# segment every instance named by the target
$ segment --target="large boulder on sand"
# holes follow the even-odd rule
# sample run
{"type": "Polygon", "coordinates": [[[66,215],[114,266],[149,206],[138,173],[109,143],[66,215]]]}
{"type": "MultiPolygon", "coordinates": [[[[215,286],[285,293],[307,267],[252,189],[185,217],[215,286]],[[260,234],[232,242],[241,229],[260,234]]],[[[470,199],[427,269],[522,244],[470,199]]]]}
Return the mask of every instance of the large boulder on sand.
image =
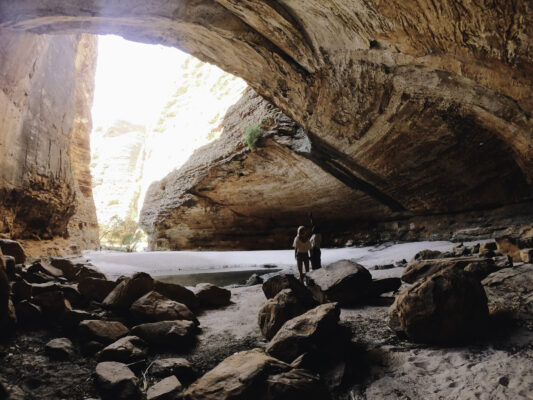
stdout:
{"type": "Polygon", "coordinates": [[[165,321],[141,324],[132,328],[132,334],[140,337],[153,347],[165,348],[167,350],[181,350],[185,349],[192,344],[194,337],[196,326],[192,321],[184,320],[179,320],[175,321],[165,321]]]}
{"type": "Polygon", "coordinates": [[[465,342],[484,333],[488,325],[489,315],[487,304],[487,299],[484,289],[475,277],[459,269],[447,269],[416,283],[399,294],[389,310],[389,326],[398,333],[402,331],[411,341],[423,343],[448,344],[465,342]]]}
{"type": "Polygon", "coordinates": [[[315,350],[332,339],[338,328],[338,324],[340,313],[340,309],[338,303],[328,303],[319,306],[309,311],[286,322],[272,339],[266,349],[267,353],[279,359],[287,362],[291,362],[301,354],[315,350]]]}
{"type": "Polygon", "coordinates": [[[407,266],[403,271],[401,279],[405,282],[412,283],[427,277],[438,272],[450,269],[454,269],[463,270],[467,265],[472,264],[471,269],[478,271],[482,267],[490,264],[494,265],[494,261],[490,259],[475,257],[457,257],[452,258],[446,258],[422,260],[411,260],[407,266]],[[483,264],[483,266],[479,265],[479,269],[476,264],[483,264]]]}
{"type": "Polygon", "coordinates": [[[101,396],[104,400],[133,400],[141,398],[141,393],[138,384],[138,380],[134,374],[127,365],[117,362],[102,362],[97,364],[95,374],[95,384],[101,396]]]}
{"type": "Polygon", "coordinates": [[[199,302],[202,307],[211,308],[215,308],[225,306],[230,304],[231,291],[223,288],[218,287],[209,283],[201,283],[195,286],[194,293],[199,302]]]}
{"type": "Polygon", "coordinates": [[[189,309],[194,310],[198,308],[199,304],[198,300],[195,295],[192,291],[178,284],[162,282],[155,280],[154,283],[154,287],[153,289],[171,300],[175,301],[179,303],[185,304],[189,309]]]}
{"type": "Polygon", "coordinates": [[[116,287],[116,283],[113,281],[97,278],[92,277],[88,277],[80,280],[78,284],[78,289],[81,295],[90,300],[94,300],[98,302],[102,302],[112,290],[116,287]]]}
{"type": "Polygon", "coordinates": [[[14,256],[16,264],[24,264],[26,260],[26,255],[24,249],[20,243],[14,240],[4,239],[0,239],[0,248],[1,252],[5,255],[14,256]]]}
{"type": "Polygon", "coordinates": [[[262,289],[267,299],[273,298],[281,291],[285,289],[291,289],[293,294],[297,297],[309,308],[315,307],[318,303],[313,297],[310,291],[292,274],[282,274],[271,277],[262,284],[262,289]]]}
{"type": "Polygon", "coordinates": [[[269,356],[259,349],[254,349],[237,353],[227,358],[192,384],[184,393],[183,397],[187,400],[214,400],[247,399],[262,400],[285,399],[328,400],[330,396],[326,388],[318,376],[301,369],[294,369],[288,364],[269,356]]]}
{"type": "Polygon", "coordinates": [[[369,271],[365,267],[348,260],[341,260],[313,271],[307,274],[308,282],[308,288],[312,292],[314,297],[321,303],[332,302],[338,302],[342,305],[346,305],[355,304],[362,301],[370,295],[372,290],[372,277],[369,271]]]}
{"type": "Polygon", "coordinates": [[[258,315],[258,323],[264,337],[269,340],[277,333],[284,323],[293,318],[306,312],[308,309],[299,298],[294,293],[291,289],[283,289],[273,298],[268,300],[260,309],[258,315]]]}
{"type": "Polygon", "coordinates": [[[151,291],[134,302],[130,308],[130,314],[136,319],[141,322],[150,322],[170,320],[189,320],[198,325],[198,321],[196,317],[186,305],[169,299],[155,291],[151,291]]]}
{"type": "Polygon", "coordinates": [[[106,344],[109,344],[126,335],[129,333],[129,329],[120,322],[116,321],[86,320],[79,323],[79,333],[82,338],[87,341],[95,341],[106,344]]]}
{"type": "Polygon", "coordinates": [[[105,306],[118,311],[124,311],[130,308],[134,301],[143,296],[147,293],[153,290],[154,282],[151,276],[145,273],[136,273],[130,278],[125,278],[107,295],[102,304],[105,306]]]}

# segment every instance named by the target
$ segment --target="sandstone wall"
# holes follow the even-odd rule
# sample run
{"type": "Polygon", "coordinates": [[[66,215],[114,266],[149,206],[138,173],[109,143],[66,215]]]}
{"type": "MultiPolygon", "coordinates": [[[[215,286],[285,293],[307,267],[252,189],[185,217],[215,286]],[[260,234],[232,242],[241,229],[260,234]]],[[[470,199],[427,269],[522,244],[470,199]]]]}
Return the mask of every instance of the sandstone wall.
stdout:
{"type": "Polygon", "coordinates": [[[373,203],[358,208],[360,215],[383,221],[393,212],[405,212],[414,215],[450,214],[531,201],[533,197],[533,99],[531,90],[533,77],[533,12],[530,0],[461,1],[399,0],[341,0],[332,2],[284,0],[272,1],[231,0],[170,2],[165,0],[107,1],[105,8],[96,0],[79,3],[45,0],[37,4],[30,0],[0,3],[0,25],[6,29],[46,33],[84,32],[119,33],[130,39],[177,46],[244,79],[260,94],[271,101],[305,129],[312,145],[321,149],[320,165],[350,188],[386,207],[387,213],[373,203]]]}
{"type": "Polygon", "coordinates": [[[90,177],[88,170],[90,119],[96,50],[95,39],[87,36],[50,36],[15,33],[0,31],[0,40],[0,135],[0,231],[4,236],[36,242],[28,244],[32,249],[49,248],[53,251],[59,250],[53,242],[57,239],[70,239],[73,243],[83,247],[95,246],[98,240],[90,177]]]}

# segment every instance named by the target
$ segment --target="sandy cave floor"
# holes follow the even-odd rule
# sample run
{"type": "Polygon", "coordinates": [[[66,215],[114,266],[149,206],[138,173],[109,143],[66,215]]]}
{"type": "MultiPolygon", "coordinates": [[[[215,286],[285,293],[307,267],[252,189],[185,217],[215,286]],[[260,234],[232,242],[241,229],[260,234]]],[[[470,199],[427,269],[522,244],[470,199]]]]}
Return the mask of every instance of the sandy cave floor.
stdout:
{"type": "MultiPolygon", "coordinates": [[[[352,331],[352,340],[364,351],[362,363],[366,376],[359,382],[334,396],[341,400],[372,399],[533,399],[533,331],[519,327],[489,335],[491,338],[468,346],[443,348],[414,344],[397,337],[387,326],[387,313],[391,298],[385,298],[381,304],[341,310],[341,323],[352,331]]],[[[92,383],[92,374],[97,361],[80,355],[75,361],[52,362],[44,355],[44,345],[48,340],[64,335],[53,330],[21,333],[0,347],[0,376],[23,389],[27,399],[79,399],[98,398],[92,383]]],[[[183,356],[191,361],[201,375],[235,352],[268,345],[260,332],[257,322],[258,311],[266,300],[260,285],[246,287],[232,287],[232,304],[221,309],[205,311],[198,315],[201,331],[194,349],[186,354],[153,354],[146,364],[138,367],[138,376],[142,377],[142,373],[154,358],[183,356]]],[[[397,245],[371,249],[343,249],[334,256],[332,252],[327,257],[356,259],[368,267],[409,258],[422,248],[435,248],[448,251],[452,243],[424,243],[397,245]]],[[[402,267],[383,270],[371,270],[372,276],[381,278],[401,275],[402,267]]],[[[275,256],[287,257],[283,252],[275,256]]]]}

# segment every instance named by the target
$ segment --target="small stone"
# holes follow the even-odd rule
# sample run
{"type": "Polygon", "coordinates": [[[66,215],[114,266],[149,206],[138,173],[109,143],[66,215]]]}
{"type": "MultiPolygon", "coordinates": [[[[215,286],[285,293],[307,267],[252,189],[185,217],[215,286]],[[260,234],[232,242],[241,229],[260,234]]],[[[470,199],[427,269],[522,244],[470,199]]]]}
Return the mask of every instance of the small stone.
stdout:
{"type": "Polygon", "coordinates": [[[95,374],[95,383],[99,392],[104,400],[131,400],[141,398],[141,392],[138,386],[138,380],[128,366],[122,363],[116,362],[102,362],[97,364],[95,374]]]}
{"type": "Polygon", "coordinates": [[[231,291],[216,286],[208,283],[202,283],[197,285],[194,291],[195,295],[202,306],[210,308],[213,307],[221,307],[230,304],[231,291]]]}
{"type": "Polygon", "coordinates": [[[174,376],[169,376],[149,388],[147,392],[147,400],[166,400],[175,399],[177,395],[181,392],[182,386],[178,379],[174,376]]]}
{"type": "Polygon", "coordinates": [[[58,338],[50,341],[45,345],[45,352],[50,359],[57,360],[68,360],[73,358],[74,354],[74,347],[71,341],[67,338],[58,338]]]}

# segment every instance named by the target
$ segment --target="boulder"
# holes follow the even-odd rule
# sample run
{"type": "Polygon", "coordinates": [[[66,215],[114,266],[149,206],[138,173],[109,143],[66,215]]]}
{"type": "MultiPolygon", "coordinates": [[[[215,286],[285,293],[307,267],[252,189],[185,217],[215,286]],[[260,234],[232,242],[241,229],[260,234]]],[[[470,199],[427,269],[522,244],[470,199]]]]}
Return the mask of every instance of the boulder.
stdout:
{"type": "Polygon", "coordinates": [[[13,283],[11,287],[12,292],[15,300],[17,302],[24,300],[30,300],[32,296],[32,285],[25,280],[21,278],[13,283]]]}
{"type": "Polygon", "coordinates": [[[138,385],[138,380],[128,366],[122,363],[116,362],[102,362],[97,364],[95,374],[95,384],[100,394],[104,400],[131,400],[140,399],[142,395],[138,385]]]}
{"type": "Polygon", "coordinates": [[[282,289],[291,289],[295,295],[309,307],[313,307],[317,305],[317,303],[307,288],[292,274],[282,274],[271,277],[263,283],[262,289],[267,299],[274,298],[282,289]]]}
{"type": "Polygon", "coordinates": [[[264,282],[262,277],[254,273],[248,278],[245,284],[247,286],[252,286],[256,285],[261,284],[264,282]]]}
{"type": "Polygon", "coordinates": [[[199,304],[198,300],[195,295],[192,291],[178,284],[168,283],[155,280],[154,283],[154,287],[153,289],[169,299],[186,305],[189,309],[194,310],[198,308],[199,304]]]}
{"type": "Polygon", "coordinates": [[[334,302],[338,302],[342,305],[347,305],[356,304],[368,297],[372,289],[372,277],[369,271],[365,267],[348,260],[343,260],[327,265],[320,269],[312,271],[307,274],[308,282],[308,287],[315,298],[321,303],[334,302]]]}
{"type": "Polygon", "coordinates": [[[480,244],[480,246],[478,252],[481,253],[485,252],[486,251],[493,251],[497,250],[497,243],[495,242],[488,242],[480,244]]]}
{"type": "Polygon", "coordinates": [[[77,269],[72,261],[68,259],[60,258],[52,258],[50,262],[52,266],[56,268],[61,270],[63,272],[63,276],[69,280],[73,281],[75,277],[77,272],[77,269]]]}
{"type": "Polygon", "coordinates": [[[148,354],[148,348],[144,340],[136,336],[125,336],[110,344],[101,351],[98,356],[100,361],[115,361],[119,362],[130,363],[145,359],[148,354]]]}
{"type": "Polygon", "coordinates": [[[154,282],[151,276],[145,273],[136,273],[130,278],[126,278],[123,280],[107,295],[102,304],[105,306],[118,311],[124,311],[130,308],[134,301],[153,290],[154,282]]]}
{"type": "Polygon", "coordinates": [[[83,310],[77,309],[73,309],[66,312],[62,318],[63,326],[68,329],[78,329],[79,323],[85,320],[91,320],[98,319],[98,316],[93,313],[83,310]]]}
{"type": "Polygon", "coordinates": [[[72,307],[70,303],[65,297],[62,291],[58,290],[53,291],[49,291],[41,293],[38,295],[34,295],[33,300],[36,304],[40,305],[44,314],[55,319],[63,317],[68,311],[72,310],[72,307]]]}
{"type": "Polygon", "coordinates": [[[484,264],[494,262],[489,259],[477,257],[461,257],[457,258],[453,257],[454,258],[442,258],[431,260],[412,260],[403,271],[401,280],[408,283],[413,283],[429,276],[435,273],[449,269],[458,269],[463,270],[467,265],[479,263],[484,264]]]}
{"type": "Polygon", "coordinates": [[[496,239],[496,243],[498,251],[502,254],[511,257],[514,262],[520,262],[521,260],[520,252],[520,248],[517,240],[513,238],[509,237],[504,237],[496,239]]]}
{"type": "Polygon", "coordinates": [[[498,270],[498,268],[493,259],[487,259],[483,262],[476,262],[468,264],[464,269],[465,272],[470,274],[480,281],[490,274],[498,270]]]}
{"type": "Polygon", "coordinates": [[[277,333],[284,323],[293,318],[306,312],[308,309],[299,298],[295,295],[291,289],[283,289],[273,298],[268,300],[260,309],[258,315],[258,323],[264,337],[269,340],[277,333]]]}
{"type": "Polygon", "coordinates": [[[147,400],[173,400],[177,398],[179,393],[182,391],[182,386],[179,380],[174,376],[168,376],[168,377],[160,381],[154,385],[148,388],[147,395],[147,400]]]}
{"type": "Polygon", "coordinates": [[[431,250],[427,249],[421,251],[416,254],[415,255],[413,259],[416,260],[421,260],[434,259],[439,258],[442,254],[442,252],[435,250],[431,250]]]}
{"type": "Polygon", "coordinates": [[[230,304],[231,291],[226,289],[220,288],[216,286],[209,283],[201,283],[195,286],[194,293],[199,302],[202,307],[211,308],[215,308],[225,306],[230,304]]]}
{"type": "Polygon", "coordinates": [[[109,344],[126,335],[129,333],[129,329],[120,322],[116,321],[86,320],[79,323],[79,335],[86,341],[97,341],[105,344],[109,344]]]}
{"type": "Polygon", "coordinates": [[[169,299],[155,291],[151,291],[134,302],[130,308],[130,314],[137,320],[141,322],[150,322],[174,320],[189,320],[198,325],[199,323],[195,315],[190,311],[188,307],[181,303],[169,299]]]}
{"type": "Polygon", "coordinates": [[[379,296],[384,293],[397,291],[401,285],[401,278],[385,278],[383,279],[379,279],[373,280],[370,292],[370,296],[379,296]]]}
{"type": "Polygon", "coordinates": [[[48,275],[52,276],[56,278],[63,276],[63,272],[59,269],[45,263],[46,262],[40,261],[36,261],[30,265],[27,269],[27,272],[33,274],[39,272],[48,275]]]}
{"type": "Polygon", "coordinates": [[[179,320],[175,321],[164,321],[152,323],[139,324],[131,329],[132,334],[140,337],[146,341],[151,346],[175,350],[181,350],[185,349],[192,344],[196,326],[192,321],[184,320],[179,320]]]}
{"type": "Polygon", "coordinates": [[[319,306],[309,311],[286,322],[272,339],[266,349],[267,353],[283,361],[290,362],[303,353],[315,350],[326,342],[331,340],[334,334],[338,329],[338,325],[340,310],[338,303],[328,303],[319,306]]]}
{"type": "Polygon", "coordinates": [[[75,353],[73,343],[67,338],[58,338],[49,341],[45,346],[45,352],[48,357],[53,360],[68,360],[73,359],[75,353]]]}
{"type": "Polygon", "coordinates": [[[19,324],[26,327],[36,327],[43,323],[43,313],[41,307],[32,303],[27,300],[23,300],[16,304],[15,308],[19,324]]]}
{"type": "Polygon", "coordinates": [[[115,282],[105,279],[91,277],[87,277],[80,280],[78,284],[78,290],[82,296],[90,300],[93,300],[98,302],[102,302],[111,291],[115,288],[116,284],[115,282]]]}
{"type": "Polygon", "coordinates": [[[530,248],[526,249],[521,249],[520,252],[520,257],[523,262],[529,263],[533,263],[533,248],[530,248]]]}
{"type": "Polygon", "coordinates": [[[107,280],[107,277],[102,273],[98,271],[83,264],[76,264],[75,269],[76,267],[76,273],[73,279],[74,281],[78,283],[87,278],[95,278],[100,279],[107,280]]]}
{"type": "Polygon", "coordinates": [[[16,262],[14,257],[12,256],[4,255],[5,270],[7,275],[10,280],[14,280],[15,279],[16,267],[16,262]]]}
{"type": "Polygon", "coordinates": [[[488,325],[489,316],[486,296],[482,286],[476,278],[460,269],[452,268],[436,273],[404,290],[397,296],[395,301],[389,310],[389,325],[393,330],[403,332],[411,341],[423,343],[448,344],[465,342],[484,333],[488,325]]]}
{"type": "Polygon", "coordinates": [[[26,255],[24,249],[20,243],[16,241],[7,239],[0,239],[0,249],[3,254],[11,256],[15,258],[16,264],[24,264],[26,260],[26,255]]]}
{"type": "Polygon", "coordinates": [[[8,312],[8,304],[10,299],[10,295],[11,289],[9,280],[5,270],[5,264],[4,260],[2,256],[2,252],[0,250],[0,321],[3,324],[8,312]]]}
{"type": "Polygon", "coordinates": [[[187,360],[183,358],[166,358],[162,359],[158,359],[153,361],[150,369],[149,370],[150,375],[156,378],[161,378],[173,375],[177,377],[182,384],[187,385],[193,382],[196,378],[196,373],[191,363],[187,360]]]}
{"type": "Polygon", "coordinates": [[[493,273],[487,277],[481,282],[487,294],[489,309],[497,309],[506,310],[512,314],[514,318],[526,324],[533,331],[533,264],[523,264],[512,268],[505,268],[493,273]]]}
{"type": "Polygon", "coordinates": [[[262,400],[285,399],[328,400],[330,395],[318,376],[301,369],[294,369],[289,365],[264,353],[260,348],[237,353],[227,358],[192,384],[183,394],[185,400],[212,400],[247,399],[262,400]]]}

